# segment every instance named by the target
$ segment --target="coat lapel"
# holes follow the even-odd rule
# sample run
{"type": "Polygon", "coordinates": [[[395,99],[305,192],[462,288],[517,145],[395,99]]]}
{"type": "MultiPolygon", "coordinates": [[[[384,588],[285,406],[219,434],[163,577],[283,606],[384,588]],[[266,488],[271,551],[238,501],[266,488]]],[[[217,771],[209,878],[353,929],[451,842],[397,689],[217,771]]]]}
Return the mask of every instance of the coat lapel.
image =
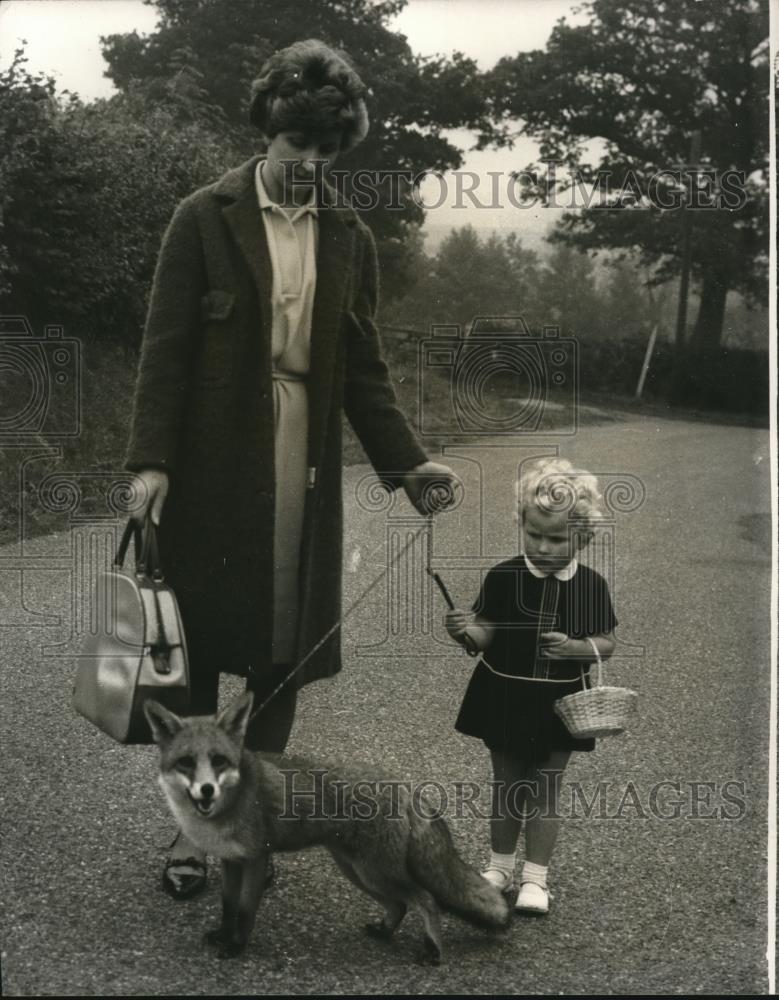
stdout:
{"type": "Polygon", "coordinates": [[[254,184],[254,174],[256,166],[261,157],[256,157],[229,173],[216,186],[215,193],[230,200],[223,210],[224,216],[243,255],[253,277],[258,296],[262,325],[270,340],[271,320],[272,268],[264,226],[254,184]]]}
{"type": "MultiPolygon", "coordinates": [[[[312,321],[309,389],[309,465],[319,466],[324,446],[332,397],[335,368],[348,283],[353,269],[356,217],[350,209],[338,205],[332,188],[324,184],[319,193],[317,275],[312,321]]],[[[214,194],[229,201],[222,211],[252,275],[257,290],[262,326],[268,347],[269,358],[272,322],[272,266],[254,182],[256,165],[262,157],[257,156],[225,175],[215,186],[214,194]]]]}

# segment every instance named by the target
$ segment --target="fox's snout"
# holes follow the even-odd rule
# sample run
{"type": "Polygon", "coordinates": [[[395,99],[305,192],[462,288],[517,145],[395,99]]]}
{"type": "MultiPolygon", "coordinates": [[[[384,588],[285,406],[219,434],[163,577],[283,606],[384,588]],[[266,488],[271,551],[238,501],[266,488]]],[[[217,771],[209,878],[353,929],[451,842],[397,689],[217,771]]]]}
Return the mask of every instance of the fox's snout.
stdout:
{"type": "Polygon", "coordinates": [[[217,788],[213,783],[209,782],[198,783],[194,782],[189,789],[192,798],[197,802],[209,803],[213,801],[217,793],[217,788]]]}
{"type": "Polygon", "coordinates": [[[190,795],[197,809],[203,814],[208,814],[213,809],[219,788],[209,781],[201,783],[193,782],[188,789],[190,795]]]}

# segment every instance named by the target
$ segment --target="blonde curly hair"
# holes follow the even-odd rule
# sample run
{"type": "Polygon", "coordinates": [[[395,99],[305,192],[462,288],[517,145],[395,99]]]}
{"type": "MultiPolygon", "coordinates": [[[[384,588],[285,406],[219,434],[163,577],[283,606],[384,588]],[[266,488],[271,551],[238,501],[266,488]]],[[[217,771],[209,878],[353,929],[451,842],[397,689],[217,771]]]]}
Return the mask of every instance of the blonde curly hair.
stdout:
{"type": "Polygon", "coordinates": [[[561,458],[545,457],[524,462],[516,485],[517,507],[517,516],[520,521],[526,508],[531,505],[542,511],[555,513],[563,511],[567,513],[569,520],[580,522],[583,528],[591,532],[597,522],[603,519],[602,500],[597,478],[585,470],[576,468],[567,460],[561,458]]]}

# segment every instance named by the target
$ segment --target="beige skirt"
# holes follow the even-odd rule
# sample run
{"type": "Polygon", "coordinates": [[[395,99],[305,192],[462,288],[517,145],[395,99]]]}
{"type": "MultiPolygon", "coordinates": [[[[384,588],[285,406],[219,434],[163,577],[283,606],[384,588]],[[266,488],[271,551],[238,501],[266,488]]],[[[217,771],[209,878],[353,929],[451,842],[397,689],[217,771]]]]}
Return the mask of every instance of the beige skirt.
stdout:
{"type": "Polygon", "coordinates": [[[300,556],[307,481],[308,435],[308,403],[305,376],[273,369],[273,382],[275,422],[275,491],[273,664],[291,663],[294,657],[298,625],[300,556]]]}

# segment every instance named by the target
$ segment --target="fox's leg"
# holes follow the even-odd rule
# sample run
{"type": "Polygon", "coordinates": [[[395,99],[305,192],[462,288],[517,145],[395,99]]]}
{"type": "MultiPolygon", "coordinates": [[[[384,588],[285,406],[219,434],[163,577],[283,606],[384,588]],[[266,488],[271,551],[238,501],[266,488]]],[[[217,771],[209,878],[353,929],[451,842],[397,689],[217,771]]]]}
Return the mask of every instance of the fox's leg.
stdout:
{"type": "Polygon", "coordinates": [[[391,938],[397,928],[407,913],[407,906],[403,901],[377,897],[385,909],[384,915],[380,920],[371,922],[365,925],[366,932],[373,936],[386,939],[391,938]]]}
{"type": "Polygon", "coordinates": [[[222,921],[220,926],[206,933],[206,939],[208,943],[222,947],[229,942],[234,932],[237,917],[239,900],[241,891],[242,867],[240,863],[234,861],[222,860],[222,921]]]}
{"type": "Polygon", "coordinates": [[[256,915],[263,892],[266,876],[267,856],[264,852],[261,856],[239,862],[227,861],[223,862],[224,881],[223,890],[223,925],[209,936],[209,940],[219,946],[218,958],[229,958],[240,954],[245,948],[254,926],[256,915]]]}
{"type": "Polygon", "coordinates": [[[341,870],[350,881],[357,887],[380,903],[385,908],[385,914],[381,920],[371,922],[366,925],[365,930],[374,936],[385,938],[390,938],[405,916],[407,911],[407,906],[403,901],[394,899],[379,892],[367,884],[350,861],[342,855],[331,852],[334,859],[341,870]]]}
{"type": "Polygon", "coordinates": [[[424,889],[417,889],[409,900],[417,905],[420,911],[424,926],[424,943],[426,950],[425,960],[430,964],[437,965],[441,964],[443,952],[442,947],[440,916],[438,907],[432,895],[424,889]]]}
{"type": "Polygon", "coordinates": [[[240,951],[244,948],[253,930],[259,905],[265,886],[268,855],[264,852],[261,856],[255,857],[242,864],[242,879],[240,897],[236,917],[234,942],[240,951]]]}

